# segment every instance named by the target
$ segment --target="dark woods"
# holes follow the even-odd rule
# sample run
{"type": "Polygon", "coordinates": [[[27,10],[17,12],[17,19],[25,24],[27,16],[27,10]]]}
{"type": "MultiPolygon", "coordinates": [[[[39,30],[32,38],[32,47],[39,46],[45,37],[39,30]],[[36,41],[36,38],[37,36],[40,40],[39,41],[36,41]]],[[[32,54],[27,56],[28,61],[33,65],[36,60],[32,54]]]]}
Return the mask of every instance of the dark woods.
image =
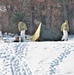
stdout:
{"type": "Polygon", "coordinates": [[[0,0],[0,8],[4,11],[0,11],[0,24],[2,25],[3,29],[2,28],[3,32],[19,33],[18,32],[18,27],[17,29],[18,22],[22,21],[25,22],[28,28],[28,31],[27,29],[26,34],[31,34],[29,35],[35,34],[33,33],[37,30],[35,29],[39,26],[34,22],[36,21],[40,21],[42,22],[42,26],[40,38],[39,40],[54,40],[52,39],[59,40],[61,38],[61,34],[60,27],[61,25],[64,21],[66,18],[69,22],[70,30],[70,34],[74,33],[74,0],[0,0]]]}

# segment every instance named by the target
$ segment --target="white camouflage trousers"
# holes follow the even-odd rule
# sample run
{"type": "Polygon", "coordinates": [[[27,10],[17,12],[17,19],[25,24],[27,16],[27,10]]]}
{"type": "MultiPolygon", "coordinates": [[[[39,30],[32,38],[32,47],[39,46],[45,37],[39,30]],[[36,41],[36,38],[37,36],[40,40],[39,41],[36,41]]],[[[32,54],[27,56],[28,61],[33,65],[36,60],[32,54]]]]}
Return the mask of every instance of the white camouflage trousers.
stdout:
{"type": "Polygon", "coordinates": [[[2,32],[1,30],[0,32],[0,40],[2,40],[3,39],[2,32]]]}
{"type": "Polygon", "coordinates": [[[26,40],[25,39],[25,30],[21,30],[20,35],[22,41],[26,40]]]}
{"type": "Polygon", "coordinates": [[[61,40],[67,41],[68,39],[68,31],[67,30],[63,30],[63,35],[61,40]]]}

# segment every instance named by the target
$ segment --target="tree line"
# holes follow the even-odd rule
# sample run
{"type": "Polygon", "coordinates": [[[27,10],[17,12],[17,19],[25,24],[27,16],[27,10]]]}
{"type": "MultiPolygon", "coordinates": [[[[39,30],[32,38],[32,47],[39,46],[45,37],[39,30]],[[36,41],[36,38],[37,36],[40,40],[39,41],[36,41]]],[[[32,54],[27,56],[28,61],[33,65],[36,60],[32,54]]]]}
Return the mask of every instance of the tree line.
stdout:
{"type": "Polygon", "coordinates": [[[74,17],[74,0],[0,0],[0,5],[6,6],[5,7],[6,11],[5,12],[1,12],[0,15],[1,13],[0,20],[1,25],[2,23],[3,28],[3,32],[9,32],[18,33],[18,29],[17,28],[18,22],[22,21],[25,22],[28,28],[28,31],[25,33],[29,34],[33,34],[38,26],[38,24],[37,26],[34,22],[35,20],[40,21],[41,21],[46,28],[51,29],[49,28],[54,29],[56,29],[58,34],[58,31],[60,34],[60,27],[62,23],[66,18],[69,22],[70,29],[70,33],[74,33],[74,21],[73,23],[74,17]]]}

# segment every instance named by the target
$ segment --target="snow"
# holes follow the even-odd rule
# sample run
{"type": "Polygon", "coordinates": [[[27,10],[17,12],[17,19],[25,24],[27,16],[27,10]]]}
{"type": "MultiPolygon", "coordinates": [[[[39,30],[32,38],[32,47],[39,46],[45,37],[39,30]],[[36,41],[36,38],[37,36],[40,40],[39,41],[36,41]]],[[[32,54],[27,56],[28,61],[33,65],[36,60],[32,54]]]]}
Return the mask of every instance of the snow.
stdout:
{"type": "Polygon", "coordinates": [[[0,75],[74,75],[74,41],[73,43],[74,36],[70,35],[72,36],[69,36],[69,40],[68,41],[64,41],[60,42],[62,41],[54,42],[55,41],[51,42],[50,41],[44,42],[24,42],[20,43],[22,42],[14,43],[16,42],[8,43],[0,43],[0,75]]]}
{"type": "MultiPolygon", "coordinates": [[[[15,40],[15,38],[17,35],[13,37],[12,36],[6,35],[3,37],[3,40],[0,40],[0,42],[6,42],[6,43],[10,43],[13,42],[15,40]],[[3,41],[3,40],[5,40],[3,41]]],[[[74,41],[74,35],[69,35],[69,37],[68,37],[68,41],[74,41]]],[[[26,35],[27,39],[29,39],[31,37],[30,35],[26,35]]],[[[33,41],[27,40],[25,39],[25,41],[24,42],[33,42],[33,41]]],[[[47,42],[47,41],[44,41],[44,42],[47,42]]],[[[53,43],[54,41],[52,41],[53,43]]],[[[59,42],[58,40],[57,42],[59,42]]],[[[20,36],[19,37],[20,37],[20,36]]],[[[49,42],[49,41],[48,41],[49,42]]]]}

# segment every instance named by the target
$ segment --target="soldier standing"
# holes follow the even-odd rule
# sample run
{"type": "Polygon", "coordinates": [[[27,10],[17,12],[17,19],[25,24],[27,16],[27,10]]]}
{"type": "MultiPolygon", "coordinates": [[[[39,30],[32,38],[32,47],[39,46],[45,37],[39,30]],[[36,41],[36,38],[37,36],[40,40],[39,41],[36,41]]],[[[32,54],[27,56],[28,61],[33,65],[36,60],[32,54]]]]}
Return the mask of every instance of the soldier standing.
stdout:
{"type": "Polygon", "coordinates": [[[27,27],[25,23],[23,22],[19,22],[18,25],[18,29],[20,33],[21,41],[23,42],[25,39],[25,32],[27,29],[27,27]]]}
{"type": "Polygon", "coordinates": [[[61,40],[64,41],[68,41],[68,34],[69,30],[68,21],[66,19],[65,22],[62,24],[61,29],[62,33],[63,31],[63,35],[61,40]]]}

